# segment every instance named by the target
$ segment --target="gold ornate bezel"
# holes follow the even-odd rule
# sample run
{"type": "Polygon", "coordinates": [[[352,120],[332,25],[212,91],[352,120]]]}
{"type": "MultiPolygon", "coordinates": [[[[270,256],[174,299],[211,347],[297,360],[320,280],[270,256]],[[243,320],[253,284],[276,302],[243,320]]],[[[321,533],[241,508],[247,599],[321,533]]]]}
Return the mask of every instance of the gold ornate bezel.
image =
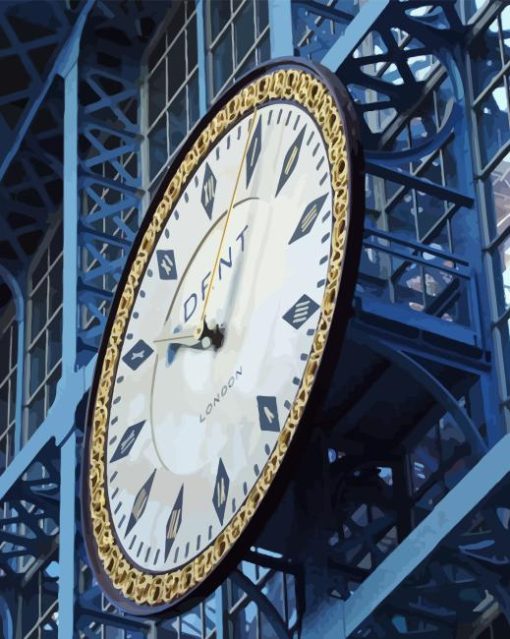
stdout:
{"type": "Polygon", "coordinates": [[[115,589],[128,600],[140,606],[159,606],[172,604],[181,600],[203,583],[219,565],[240,537],[261,503],[282,463],[308,401],[325,348],[340,287],[350,206],[348,146],[341,113],[327,86],[312,72],[294,68],[281,68],[255,79],[246,85],[221,108],[198,136],[171,179],[144,232],[121,292],[104,351],[103,359],[98,365],[96,389],[89,428],[89,457],[85,459],[89,500],[87,507],[91,533],[101,567],[115,589]],[[216,539],[198,555],[182,567],[166,573],[146,573],[130,563],[116,541],[107,505],[105,449],[109,409],[115,376],[127,325],[141,279],[157,241],[184,187],[211,147],[229,128],[254,108],[269,102],[287,100],[297,103],[312,116],[321,130],[325,142],[330,168],[333,199],[330,259],[320,314],[311,350],[299,388],[275,447],[257,481],[237,512],[216,539]]]}

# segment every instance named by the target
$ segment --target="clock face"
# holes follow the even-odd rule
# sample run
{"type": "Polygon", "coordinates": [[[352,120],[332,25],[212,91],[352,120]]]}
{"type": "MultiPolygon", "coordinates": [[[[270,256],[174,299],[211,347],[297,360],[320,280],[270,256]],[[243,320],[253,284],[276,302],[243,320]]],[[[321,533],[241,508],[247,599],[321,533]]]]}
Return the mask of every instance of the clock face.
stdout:
{"type": "Polygon", "coordinates": [[[131,603],[155,609],[179,601],[203,583],[229,552],[255,514],[285,456],[309,398],[331,324],[340,287],[350,208],[348,176],[352,162],[342,115],[334,94],[315,72],[283,67],[271,72],[261,70],[227,95],[223,109],[217,108],[177,169],[171,169],[168,182],[150,211],[118,295],[98,370],[85,462],[85,493],[90,497],[83,516],[90,523],[89,554],[111,597],[134,613],[131,603]],[[278,81],[290,79],[306,81],[308,89],[321,92],[322,103],[286,97],[278,81]],[[249,99],[245,86],[258,89],[258,99],[249,99]]]}

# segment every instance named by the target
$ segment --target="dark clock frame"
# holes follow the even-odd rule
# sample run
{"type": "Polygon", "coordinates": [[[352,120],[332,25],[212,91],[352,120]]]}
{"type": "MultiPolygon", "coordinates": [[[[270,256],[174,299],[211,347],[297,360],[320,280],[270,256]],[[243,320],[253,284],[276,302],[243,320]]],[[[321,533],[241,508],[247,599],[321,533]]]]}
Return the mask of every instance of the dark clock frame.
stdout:
{"type": "MultiPolygon", "coordinates": [[[[364,165],[356,114],[352,101],[338,77],[326,68],[301,58],[288,57],[271,60],[254,68],[221,95],[203,118],[199,120],[177,152],[149,206],[131,249],[118,284],[99,351],[89,396],[81,469],[81,522],[84,542],[91,567],[100,587],[109,600],[130,614],[159,616],[170,610],[174,613],[189,609],[221,583],[242,559],[244,554],[256,538],[265,522],[275,509],[294,470],[299,453],[303,451],[311,425],[328,392],[328,383],[339,355],[348,320],[351,314],[353,296],[361,250],[364,210],[364,165]],[[324,84],[335,101],[342,119],[349,160],[348,174],[349,204],[345,250],[341,273],[341,282],[326,345],[323,352],[320,366],[301,419],[285,456],[268,491],[241,536],[204,581],[176,602],[157,605],[137,604],[126,597],[110,581],[98,555],[88,513],[90,498],[88,476],[92,422],[102,363],[107,347],[108,340],[130,269],[137,254],[144,234],[173,176],[202,131],[214,117],[241,88],[259,77],[276,70],[290,68],[305,71],[315,76],[324,84]]],[[[184,190],[193,176],[193,171],[182,188],[184,190]]]]}

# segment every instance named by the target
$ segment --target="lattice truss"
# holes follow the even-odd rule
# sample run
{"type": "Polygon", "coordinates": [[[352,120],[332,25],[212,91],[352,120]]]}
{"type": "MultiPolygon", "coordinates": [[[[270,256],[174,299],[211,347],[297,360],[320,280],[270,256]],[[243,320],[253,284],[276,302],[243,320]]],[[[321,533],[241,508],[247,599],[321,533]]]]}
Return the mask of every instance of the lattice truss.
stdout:
{"type": "MultiPolygon", "coordinates": [[[[367,218],[356,295],[356,319],[352,323],[341,360],[349,375],[337,372],[330,404],[320,421],[329,449],[328,489],[330,509],[325,525],[329,530],[329,592],[347,600],[358,587],[474,465],[486,451],[487,415],[482,414],[489,368],[483,351],[474,273],[480,269],[481,238],[474,222],[477,216],[469,152],[467,85],[462,81],[465,61],[458,53],[469,29],[461,22],[459,2],[405,1],[373,6],[374,23],[346,57],[338,43],[346,43],[360,7],[356,2],[320,2],[297,0],[292,4],[295,53],[333,65],[338,54],[337,73],[354,99],[359,118],[367,169],[367,218]],[[448,340],[463,342],[464,362],[448,344],[448,340]],[[427,333],[442,335],[442,339],[424,338],[427,333]],[[401,333],[392,339],[391,330],[401,333]],[[381,315],[388,320],[381,326],[381,315]]],[[[459,627],[475,629],[483,611],[503,637],[508,633],[508,509],[497,502],[474,514],[436,553],[399,588],[353,636],[366,638],[402,636],[451,638],[459,627]]]]}
{"type": "Polygon", "coordinates": [[[58,552],[60,479],[59,472],[59,453],[55,444],[49,444],[41,453],[38,460],[31,463],[1,503],[0,518],[0,590],[3,599],[10,609],[13,618],[18,614],[18,629],[22,636],[27,638],[38,637],[39,629],[44,629],[48,636],[55,636],[57,629],[57,606],[58,586],[56,562],[58,552]]]}
{"type": "Polygon", "coordinates": [[[48,223],[48,215],[56,214],[61,202],[62,156],[61,132],[62,126],[62,112],[61,87],[52,81],[55,75],[54,68],[62,42],[68,36],[77,15],[76,3],[55,3],[40,1],[32,3],[4,2],[0,16],[0,66],[4,80],[0,95],[0,175],[3,179],[0,191],[2,214],[0,218],[0,252],[3,264],[14,273],[18,273],[34,250],[48,223]],[[43,96],[47,98],[40,107],[43,96]]]}
{"type": "MultiPolygon", "coordinates": [[[[0,218],[0,252],[3,267],[17,279],[22,290],[28,262],[48,228],[61,214],[62,198],[63,154],[62,150],[63,88],[61,80],[56,78],[56,67],[63,41],[68,37],[79,12],[77,3],[53,3],[40,1],[32,3],[3,2],[0,17],[0,59],[4,79],[0,99],[0,200],[2,211],[0,218]]],[[[8,635],[15,614],[19,615],[19,630],[23,637],[37,637],[40,631],[56,634],[57,581],[55,569],[58,543],[59,499],[59,450],[52,444],[44,447],[25,468],[0,503],[0,589],[3,599],[0,608],[4,632],[8,635]]]]}
{"type": "Polygon", "coordinates": [[[81,310],[79,340],[80,350],[89,349],[91,355],[96,350],[103,331],[111,300],[128,251],[132,243],[141,215],[140,136],[139,79],[139,60],[155,22],[154,18],[148,10],[140,12],[136,3],[127,3],[120,6],[110,3],[91,17],[86,30],[94,40],[95,46],[84,50],[80,57],[79,174],[81,211],[80,220],[81,259],[78,292],[81,310]]]}

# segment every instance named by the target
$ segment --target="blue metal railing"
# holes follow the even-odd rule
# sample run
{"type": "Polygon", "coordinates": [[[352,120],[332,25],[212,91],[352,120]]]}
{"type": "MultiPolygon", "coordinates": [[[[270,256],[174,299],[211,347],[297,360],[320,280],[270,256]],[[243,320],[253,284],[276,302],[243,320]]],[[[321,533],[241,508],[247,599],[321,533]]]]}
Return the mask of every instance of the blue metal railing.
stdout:
{"type": "Polygon", "coordinates": [[[373,297],[389,305],[398,305],[412,311],[429,315],[447,322],[464,326],[479,334],[479,324],[477,312],[477,298],[474,277],[469,262],[435,245],[426,245],[410,240],[399,238],[394,235],[378,229],[366,229],[365,232],[356,293],[362,297],[373,297]]]}

